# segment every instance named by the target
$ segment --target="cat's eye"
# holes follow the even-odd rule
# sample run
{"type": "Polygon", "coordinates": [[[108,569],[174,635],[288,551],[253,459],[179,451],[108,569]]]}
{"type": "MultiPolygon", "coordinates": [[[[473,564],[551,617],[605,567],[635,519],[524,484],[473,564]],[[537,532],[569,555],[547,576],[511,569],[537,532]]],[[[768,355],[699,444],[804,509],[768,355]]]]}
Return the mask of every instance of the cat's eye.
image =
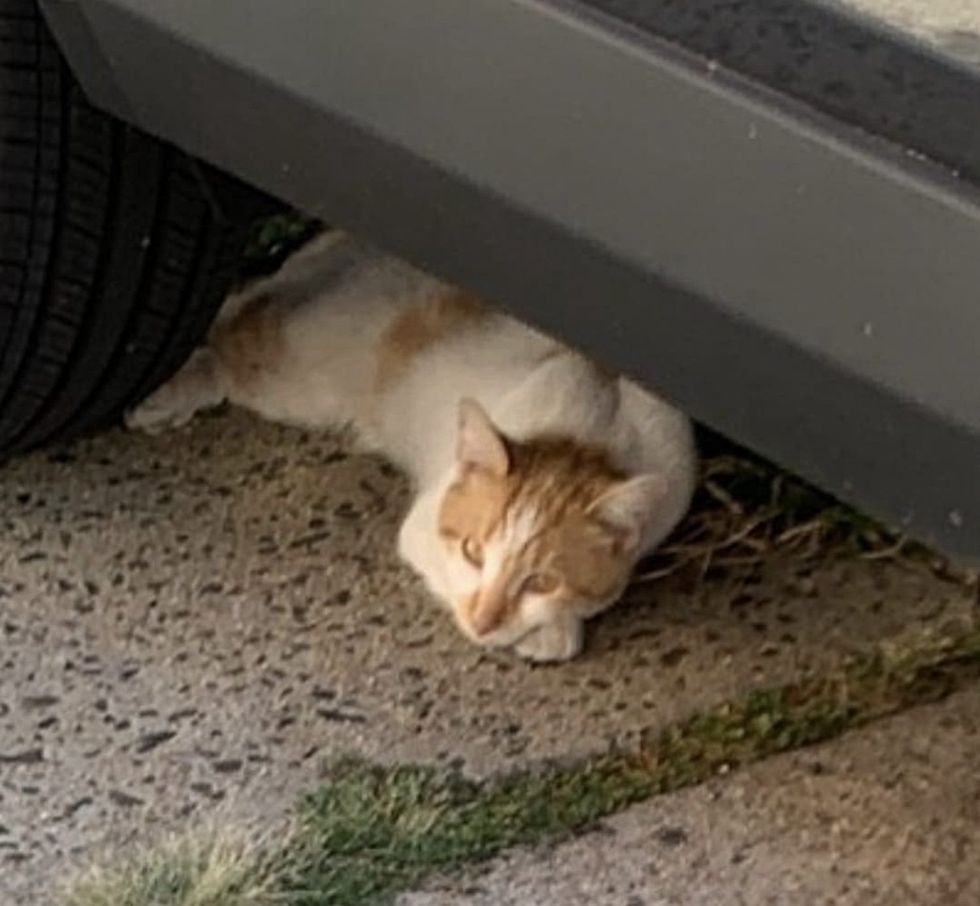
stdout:
{"type": "Polygon", "coordinates": [[[526,593],[541,595],[551,594],[557,590],[560,583],[560,579],[556,574],[549,572],[537,572],[530,575],[525,579],[522,590],[526,593]]]}
{"type": "Polygon", "coordinates": [[[482,567],[484,558],[483,548],[479,541],[471,537],[467,537],[462,540],[461,549],[464,556],[473,566],[482,567]]]}

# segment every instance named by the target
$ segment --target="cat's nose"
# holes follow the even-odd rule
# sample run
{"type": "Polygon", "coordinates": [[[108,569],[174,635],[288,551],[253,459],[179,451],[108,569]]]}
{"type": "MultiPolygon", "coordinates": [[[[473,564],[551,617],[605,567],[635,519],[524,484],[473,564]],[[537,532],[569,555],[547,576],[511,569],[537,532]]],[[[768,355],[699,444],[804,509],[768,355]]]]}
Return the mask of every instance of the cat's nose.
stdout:
{"type": "Polygon", "coordinates": [[[492,632],[499,627],[501,620],[498,615],[488,615],[478,612],[471,620],[471,628],[474,634],[478,637],[482,637],[492,632]]]}
{"type": "Polygon", "coordinates": [[[508,604],[503,596],[490,594],[478,596],[475,601],[470,613],[470,627],[475,636],[483,637],[499,628],[503,621],[507,612],[508,604]]]}

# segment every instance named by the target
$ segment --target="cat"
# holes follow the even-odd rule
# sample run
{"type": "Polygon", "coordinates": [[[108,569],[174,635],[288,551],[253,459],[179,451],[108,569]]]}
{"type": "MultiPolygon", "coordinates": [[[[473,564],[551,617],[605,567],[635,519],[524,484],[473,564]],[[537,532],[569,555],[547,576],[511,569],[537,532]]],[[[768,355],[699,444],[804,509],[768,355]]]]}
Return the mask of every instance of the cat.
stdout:
{"type": "Polygon", "coordinates": [[[696,457],[691,424],[683,414],[626,378],[610,374],[579,353],[464,292],[342,233],[328,232],[290,256],[279,271],[228,297],[208,337],[175,376],[125,416],[128,427],[153,432],[186,423],[197,411],[229,401],[269,419],[312,428],[352,426],[363,448],[381,453],[409,474],[415,495],[398,534],[398,553],[423,579],[430,592],[448,608],[462,633],[480,646],[508,647],[532,661],[565,661],[581,652],[585,620],[610,607],[623,593],[637,560],[657,546],[687,512],[695,483],[696,457]]]}

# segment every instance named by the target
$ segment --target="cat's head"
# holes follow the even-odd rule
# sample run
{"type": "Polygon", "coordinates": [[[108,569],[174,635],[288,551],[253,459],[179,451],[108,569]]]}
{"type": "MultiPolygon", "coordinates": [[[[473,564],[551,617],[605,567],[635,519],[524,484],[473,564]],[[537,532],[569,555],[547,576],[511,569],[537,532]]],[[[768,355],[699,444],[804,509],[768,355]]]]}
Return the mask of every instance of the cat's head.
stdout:
{"type": "Polygon", "coordinates": [[[585,619],[611,606],[622,594],[639,553],[647,521],[666,487],[662,478],[653,474],[627,478],[613,467],[603,452],[560,437],[543,437],[520,443],[503,436],[477,402],[464,399],[460,405],[454,478],[440,503],[437,526],[446,559],[445,570],[453,611],[462,632],[481,645],[510,646],[531,631],[566,613],[585,619]]]}

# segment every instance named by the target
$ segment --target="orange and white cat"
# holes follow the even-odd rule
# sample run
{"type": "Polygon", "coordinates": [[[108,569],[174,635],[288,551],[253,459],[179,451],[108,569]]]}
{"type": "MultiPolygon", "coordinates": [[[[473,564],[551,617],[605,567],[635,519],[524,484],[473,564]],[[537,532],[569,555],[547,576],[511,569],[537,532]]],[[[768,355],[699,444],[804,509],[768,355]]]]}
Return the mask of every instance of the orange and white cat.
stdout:
{"type": "Polygon", "coordinates": [[[622,377],[610,375],[577,352],[403,262],[336,232],[318,238],[291,257],[278,273],[229,298],[208,338],[181,371],[126,416],[129,427],[152,431],[185,423],[196,411],[228,400],[271,419],[313,428],[352,425],[364,446],[384,454],[412,477],[415,496],[399,532],[399,553],[449,609],[462,632],[479,645],[511,647],[533,661],[561,661],[581,651],[584,621],[611,606],[624,591],[636,561],[660,543],[687,511],[695,480],[696,457],[689,420],[658,397],[622,377]]]}

